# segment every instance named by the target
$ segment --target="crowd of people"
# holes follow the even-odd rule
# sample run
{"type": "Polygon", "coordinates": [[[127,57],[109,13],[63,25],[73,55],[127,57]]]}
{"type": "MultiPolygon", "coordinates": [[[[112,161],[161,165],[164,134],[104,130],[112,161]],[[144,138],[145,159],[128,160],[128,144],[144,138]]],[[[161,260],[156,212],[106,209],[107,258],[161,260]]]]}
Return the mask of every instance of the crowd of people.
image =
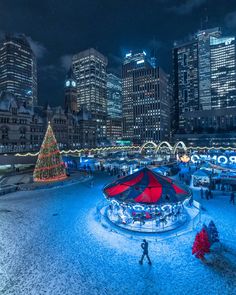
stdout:
{"type": "Polygon", "coordinates": [[[128,171],[129,173],[128,169],[126,169],[120,168],[115,166],[115,167],[108,166],[106,167],[103,165],[97,165],[96,168],[99,171],[105,172],[109,174],[111,176],[116,176],[117,174],[117,178],[119,178],[125,176],[129,174],[128,171]]]}

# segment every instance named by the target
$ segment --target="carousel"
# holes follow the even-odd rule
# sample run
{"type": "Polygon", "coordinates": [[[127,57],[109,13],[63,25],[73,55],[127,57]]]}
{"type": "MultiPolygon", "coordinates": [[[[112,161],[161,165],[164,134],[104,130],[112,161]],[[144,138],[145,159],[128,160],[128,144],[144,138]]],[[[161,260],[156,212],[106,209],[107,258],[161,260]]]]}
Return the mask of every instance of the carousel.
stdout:
{"type": "Polygon", "coordinates": [[[143,169],[125,177],[119,179],[105,186],[103,190],[104,195],[110,203],[106,211],[108,219],[115,224],[123,228],[135,231],[144,232],[159,232],[174,229],[184,223],[187,219],[187,213],[184,206],[191,197],[191,193],[190,190],[169,178],[153,171],[147,168],[143,168],[143,169]]]}

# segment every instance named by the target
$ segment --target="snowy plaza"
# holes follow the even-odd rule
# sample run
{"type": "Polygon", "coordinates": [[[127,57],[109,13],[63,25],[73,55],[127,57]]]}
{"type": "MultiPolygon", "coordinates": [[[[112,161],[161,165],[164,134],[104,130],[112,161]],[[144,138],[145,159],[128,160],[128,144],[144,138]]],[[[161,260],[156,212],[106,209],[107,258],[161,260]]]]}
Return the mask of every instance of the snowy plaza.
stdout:
{"type": "Polygon", "coordinates": [[[236,0],[76,0],[66,1],[0,0],[0,295],[236,295],[236,0]]]}
{"type": "Polygon", "coordinates": [[[159,294],[230,294],[235,294],[236,290],[236,225],[236,207],[229,203],[229,193],[214,193],[211,200],[201,199],[199,190],[194,189],[194,199],[200,202],[203,208],[201,215],[201,222],[193,228],[193,223],[188,223],[178,230],[152,235],[123,231],[102,222],[97,209],[104,200],[102,192],[104,186],[115,178],[101,171],[95,172],[93,188],[89,181],[46,190],[26,191],[12,193],[1,197],[0,204],[0,294],[6,295],[11,294],[19,295],[36,294],[75,294],[91,295],[100,294],[159,294]],[[204,263],[194,257],[190,251],[197,231],[201,228],[203,222],[207,223],[213,219],[219,231],[221,245],[215,245],[211,253],[207,255],[204,263]],[[143,266],[138,263],[142,253],[140,245],[144,237],[149,243],[149,255],[153,264],[149,266],[145,260],[143,266]]]}

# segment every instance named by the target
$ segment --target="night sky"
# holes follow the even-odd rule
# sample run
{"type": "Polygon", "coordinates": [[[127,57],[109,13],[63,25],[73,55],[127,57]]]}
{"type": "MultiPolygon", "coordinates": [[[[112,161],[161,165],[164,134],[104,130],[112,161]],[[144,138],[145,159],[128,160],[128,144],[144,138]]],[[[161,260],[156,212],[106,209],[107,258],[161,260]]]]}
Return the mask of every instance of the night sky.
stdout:
{"type": "Polygon", "coordinates": [[[208,27],[221,26],[225,34],[236,36],[236,0],[39,0],[0,0],[0,36],[7,32],[24,33],[29,39],[38,59],[38,88],[39,103],[43,105],[48,102],[52,105],[63,104],[64,93],[63,88],[66,71],[70,63],[71,55],[91,47],[95,48],[108,57],[109,61],[108,71],[119,73],[123,55],[130,50],[147,50],[155,45],[159,64],[169,73],[171,69],[171,50],[173,42],[184,38],[201,28],[201,19],[205,19],[208,15],[208,27]]]}

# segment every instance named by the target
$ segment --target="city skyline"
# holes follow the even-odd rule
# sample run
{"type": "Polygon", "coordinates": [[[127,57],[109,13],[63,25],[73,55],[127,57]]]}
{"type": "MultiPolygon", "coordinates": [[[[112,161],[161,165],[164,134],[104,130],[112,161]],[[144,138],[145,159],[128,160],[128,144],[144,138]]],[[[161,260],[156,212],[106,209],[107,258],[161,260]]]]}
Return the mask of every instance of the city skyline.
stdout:
{"type": "Polygon", "coordinates": [[[125,7],[123,1],[110,2],[110,1],[92,1],[70,1],[66,6],[63,2],[56,5],[54,1],[42,1],[38,4],[31,1],[19,1],[16,5],[15,1],[1,1],[0,10],[5,12],[0,19],[1,37],[7,32],[14,32],[23,33],[27,36],[38,59],[39,103],[44,105],[47,101],[52,105],[63,105],[63,84],[70,60],[72,55],[92,47],[104,54],[109,59],[108,71],[116,74],[120,72],[123,57],[128,50],[147,50],[155,45],[158,58],[158,64],[169,74],[171,70],[171,50],[174,41],[183,39],[189,34],[193,34],[203,26],[208,16],[208,27],[221,26],[226,35],[236,35],[236,6],[234,1],[206,1],[202,0],[176,1],[151,0],[147,6],[143,1],[125,1],[125,7]]]}
{"type": "Polygon", "coordinates": [[[131,295],[148,294],[169,295],[236,294],[236,229],[236,0],[40,0],[0,0],[0,251],[0,294],[30,295],[35,294],[66,295],[131,295]]]}

